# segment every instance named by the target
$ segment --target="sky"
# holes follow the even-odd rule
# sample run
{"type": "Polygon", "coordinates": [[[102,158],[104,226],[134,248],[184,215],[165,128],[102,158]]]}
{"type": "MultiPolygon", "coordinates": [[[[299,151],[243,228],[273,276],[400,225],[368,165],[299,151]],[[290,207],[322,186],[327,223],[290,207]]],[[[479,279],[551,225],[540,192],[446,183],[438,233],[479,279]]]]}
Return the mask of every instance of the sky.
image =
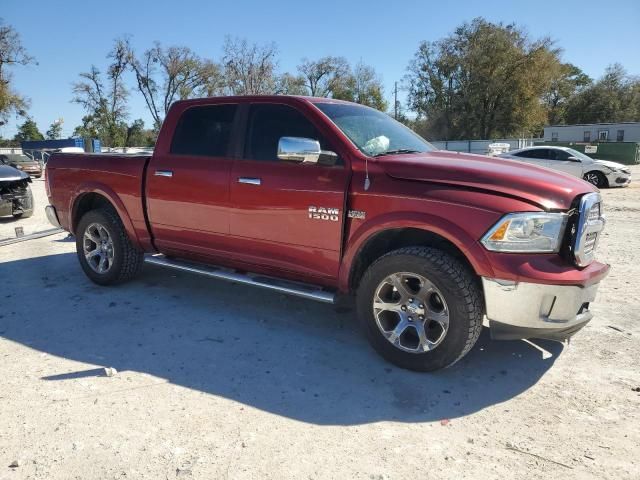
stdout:
{"type": "MultiPolygon", "coordinates": [[[[63,134],[68,137],[84,115],[81,107],[70,102],[72,83],[93,64],[104,70],[108,63],[106,56],[115,38],[129,34],[136,49],[142,51],[157,40],[166,45],[186,45],[201,56],[219,60],[225,35],[244,38],[257,43],[275,42],[278,46],[280,71],[294,72],[303,57],[312,59],[327,55],[344,56],[353,64],[361,60],[374,67],[383,79],[387,98],[391,101],[394,82],[401,80],[412,57],[423,40],[437,40],[449,34],[460,24],[480,15],[493,22],[514,22],[523,27],[535,38],[550,36],[563,49],[562,60],[575,64],[592,77],[599,78],[609,64],[620,62],[631,74],[640,75],[640,0],[619,0],[613,3],[592,0],[518,1],[486,0],[482,1],[462,0],[448,2],[390,0],[383,2],[372,0],[271,1],[119,0],[96,1],[68,0],[61,2],[46,0],[0,0],[0,17],[20,33],[23,44],[39,64],[12,68],[15,88],[32,101],[29,111],[43,133],[55,119],[64,118],[63,134]]],[[[141,97],[131,87],[129,119],[143,118],[148,127],[152,124],[141,97]]],[[[16,118],[0,129],[0,137],[11,138],[16,132],[16,118]]]]}

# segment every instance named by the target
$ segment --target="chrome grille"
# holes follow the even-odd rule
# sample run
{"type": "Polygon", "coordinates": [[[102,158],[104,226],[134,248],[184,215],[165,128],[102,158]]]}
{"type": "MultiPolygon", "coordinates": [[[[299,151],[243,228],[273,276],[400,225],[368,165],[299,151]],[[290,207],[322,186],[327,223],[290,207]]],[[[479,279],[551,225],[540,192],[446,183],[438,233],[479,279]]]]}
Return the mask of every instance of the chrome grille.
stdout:
{"type": "Polygon", "coordinates": [[[589,222],[593,222],[597,221],[600,217],[600,209],[601,203],[595,203],[590,209],[588,213],[587,221],[589,222]]]}
{"type": "Polygon", "coordinates": [[[596,249],[600,234],[604,227],[605,221],[601,213],[602,200],[599,193],[591,193],[583,196],[580,200],[579,210],[573,250],[575,261],[578,266],[586,266],[594,260],[596,249]]]}

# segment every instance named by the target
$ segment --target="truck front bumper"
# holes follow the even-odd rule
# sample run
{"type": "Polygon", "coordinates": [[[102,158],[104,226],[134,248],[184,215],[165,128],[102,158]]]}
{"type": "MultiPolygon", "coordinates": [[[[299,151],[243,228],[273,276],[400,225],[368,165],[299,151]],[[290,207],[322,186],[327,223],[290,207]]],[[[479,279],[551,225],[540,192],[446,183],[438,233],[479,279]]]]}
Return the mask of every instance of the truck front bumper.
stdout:
{"type": "Polygon", "coordinates": [[[565,285],[554,285],[512,281],[482,277],[485,298],[486,312],[492,338],[500,340],[535,338],[563,341],[569,338],[587,324],[593,316],[589,309],[589,303],[594,302],[599,283],[594,283],[587,286],[565,285]]]}

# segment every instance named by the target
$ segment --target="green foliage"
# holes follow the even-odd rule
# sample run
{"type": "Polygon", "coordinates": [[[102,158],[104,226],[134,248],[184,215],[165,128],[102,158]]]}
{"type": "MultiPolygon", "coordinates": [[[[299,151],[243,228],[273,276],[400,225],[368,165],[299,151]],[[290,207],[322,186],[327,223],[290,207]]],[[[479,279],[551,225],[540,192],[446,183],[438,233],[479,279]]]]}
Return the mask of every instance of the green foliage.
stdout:
{"type": "Polygon", "coordinates": [[[129,147],[150,147],[154,146],[157,135],[157,131],[145,129],[144,121],[141,119],[137,119],[128,126],[126,128],[126,135],[124,143],[124,146],[129,147]]]}
{"type": "Polygon", "coordinates": [[[543,96],[543,100],[547,108],[548,116],[548,123],[552,125],[565,123],[566,119],[568,102],[577,94],[593,83],[591,78],[575,65],[566,63],[556,65],[556,71],[554,72],[550,89],[543,96]]]}
{"type": "Polygon", "coordinates": [[[623,67],[617,63],[608,67],[603,77],[595,83],[580,91],[569,100],[566,107],[565,119],[566,123],[590,123],[636,121],[640,121],[640,80],[629,76],[623,67]]]}
{"type": "Polygon", "coordinates": [[[279,95],[307,95],[307,91],[304,77],[299,75],[295,76],[286,72],[279,76],[276,81],[276,86],[275,93],[279,95]]]}
{"type": "Polygon", "coordinates": [[[46,133],[46,138],[49,139],[53,140],[61,138],[62,134],[62,129],[63,121],[64,120],[61,119],[54,121],[50,126],[46,133]]]}
{"type": "Polygon", "coordinates": [[[381,80],[373,68],[361,62],[359,62],[351,73],[341,82],[335,88],[333,94],[333,98],[347,100],[372,107],[382,111],[386,110],[388,105],[384,97],[384,91],[381,80]]]}
{"type": "Polygon", "coordinates": [[[546,109],[540,99],[550,89],[553,79],[553,74],[557,69],[559,52],[548,38],[531,41],[523,30],[513,25],[495,24],[478,18],[457,28],[453,34],[437,42],[422,42],[409,67],[407,78],[409,107],[419,116],[429,137],[446,139],[467,138],[489,138],[520,134],[537,130],[546,122],[546,109]]]}
{"type": "Polygon", "coordinates": [[[16,92],[13,88],[12,75],[9,73],[8,68],[16,65],[27,65],[35,62],[34,58],[30,56],[22,45],[20,37],[13,27],[9,25],[5,25],[0,17],[0,126],[4,125],[12,112],[20,116],[26,116],[26,110],[28,106],[28,100],[16,92]]]}
{"type": "Polygon", "coordinates": [[[30,118],[27,118],[24,123],[18,126],[18,133],[14,137],[14,142],[31,141],[44,140],[44,136],[39,130],[34,120],[30,118]]]}

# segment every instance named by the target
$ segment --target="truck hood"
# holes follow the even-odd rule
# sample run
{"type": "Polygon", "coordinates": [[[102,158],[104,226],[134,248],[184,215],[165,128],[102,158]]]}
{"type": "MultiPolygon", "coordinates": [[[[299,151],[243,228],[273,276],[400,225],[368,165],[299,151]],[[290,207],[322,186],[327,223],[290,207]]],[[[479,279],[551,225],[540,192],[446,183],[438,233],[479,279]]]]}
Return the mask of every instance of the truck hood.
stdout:
{"type": "Polygon", "coordinates": [[[0,182],[5,181],[12,181],[21,180],[29,177],[29,175],[13,167],[6,165],[0,165],[0,182]]]}
{"type": "Polygon", "coordinates": [[[389,176],[400,179],[450,185],[486,191],[518,198],[548,210],[566,210],[570,208],[573,200],[577,195],[597,190],[586,182],[570,175],[508,159],[444,151],[433,151],[428,153],[381,156],[376,159],[389,176]]]}

